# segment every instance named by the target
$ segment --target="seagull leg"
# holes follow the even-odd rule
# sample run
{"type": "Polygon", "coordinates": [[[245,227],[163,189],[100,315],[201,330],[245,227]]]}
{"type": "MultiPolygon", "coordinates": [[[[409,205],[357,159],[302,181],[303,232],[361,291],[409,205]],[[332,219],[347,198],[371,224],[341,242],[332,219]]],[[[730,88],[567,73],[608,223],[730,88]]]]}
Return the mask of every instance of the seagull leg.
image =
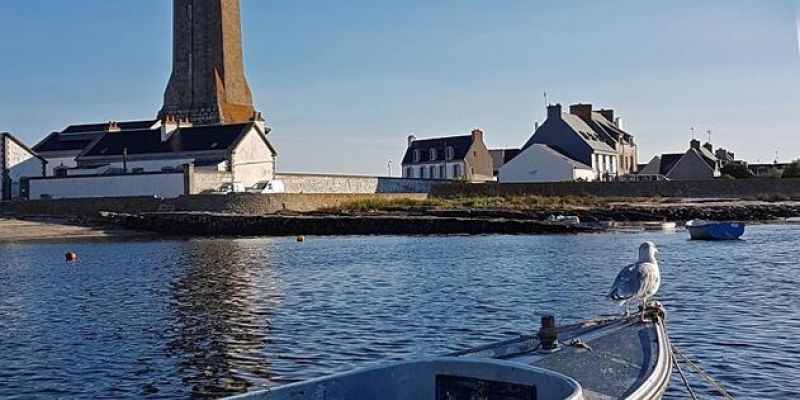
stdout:
{"type": "Polygon", "coordinates": [[[640,313],[641,311],[640,318],[640,322],[645,324],[646,320],[645,318],[646,310],[647,299],[642,299],[641,303],[640,304],[640,313]]]}

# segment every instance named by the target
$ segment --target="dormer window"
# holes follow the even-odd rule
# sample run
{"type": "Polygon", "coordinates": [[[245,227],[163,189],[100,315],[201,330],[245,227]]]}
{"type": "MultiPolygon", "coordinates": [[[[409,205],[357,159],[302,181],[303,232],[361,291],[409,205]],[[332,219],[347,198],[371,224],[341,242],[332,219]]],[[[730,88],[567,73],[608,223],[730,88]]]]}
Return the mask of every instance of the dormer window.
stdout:
{"type": "Polygon", "coordinates": [[[414,162],[420,162],[421,158],[421,151],[419,150],[414,150],[413,155],[414,162]]]}
{"type": "Polygon", "coordinates": [[[454,151],[453,147],[447,147],[446,150],[446,159],[449,160],[453,160],[454,156],[454,151]]]}
{"type": "Polygon", "coordinates": [[[435,161],[437,158],[437,151],[435,148],[431,148],[429,151],[430,162],[431,161],[435,161]]]}

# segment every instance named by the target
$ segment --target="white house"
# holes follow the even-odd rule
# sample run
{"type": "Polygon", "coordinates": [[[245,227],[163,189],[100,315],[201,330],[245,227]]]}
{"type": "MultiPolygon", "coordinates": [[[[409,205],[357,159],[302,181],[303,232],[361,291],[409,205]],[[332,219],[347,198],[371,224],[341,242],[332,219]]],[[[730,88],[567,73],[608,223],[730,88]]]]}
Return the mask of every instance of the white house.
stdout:
{"type": "Polygon", "coordinates": [[[500,168],[499,173],[499,183],[524,183],[570,181],[581,180],[591,181],[596,179],[597,175],[592,167],[572,159],[546,145],[536,143],[531,145],[500,168]]]}
{"type": "Polygon", "coordinates": [[[20,197],[22,188],[21,183],[24,178],[39,177],[45,176],[44,175],[47,162],[9,133],[0,133],[0,183],[0,200],[9,200],[20,197]]]}
{"type": "Polygon", "coordinates": [[[269,131],[259,114],[252,122],[226,125],[193,126],[185,121],[177,121],[171,118],[161,121],[159,129],[121,130],[112,129],[93,140],[75,159],[76,167],[57,169],[56,176],[31,181],[31,198],[49,197],[54,198],[147,196],[171,197],[217,189],[224,183],[237,182],[249,187],[261,181],[274,179],[277,152],[267,138],[269,131]]]}
{"type": "MultiPolygon", "coordinates": [[[[539,127],[528,141],[522,148],[523,152],[534,144],[542,144],[584,165],[591,166],[595,173],[595,180],[605,180],[618,175],[619,155],[617,151],[606,143],[603,135],[597,132],[578,116],[570,113],[563,113],[561,104],[547,106],[548,119],[539,127]]],[[[602,119],[602,115],[596,114],[596,119],[602,119]]]]}

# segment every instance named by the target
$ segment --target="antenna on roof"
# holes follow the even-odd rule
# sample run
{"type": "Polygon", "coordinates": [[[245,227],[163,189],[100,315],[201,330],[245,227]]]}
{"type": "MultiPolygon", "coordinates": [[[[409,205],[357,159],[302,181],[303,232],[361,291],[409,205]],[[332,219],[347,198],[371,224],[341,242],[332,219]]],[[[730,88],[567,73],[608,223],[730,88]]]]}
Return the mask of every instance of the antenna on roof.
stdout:
{"type": "Polygon", "coordinates": [[[708,143],[711,143],[712,139],[712,133],[711,129],[707,129],[706,134],[707,132],[708,139],[708,143]]]}
{"type": "Polygon", "coordinates": [[[691,138],[693,141],[695,138],[695,129],[696,128],[692,127],[690,128],[691,138]]]}
{"type": "Polygon", "coordinates": [[[549,106],[547,94],[546,90],[543,94],[544,98],[545,106],[546,109],[549,106]]]}

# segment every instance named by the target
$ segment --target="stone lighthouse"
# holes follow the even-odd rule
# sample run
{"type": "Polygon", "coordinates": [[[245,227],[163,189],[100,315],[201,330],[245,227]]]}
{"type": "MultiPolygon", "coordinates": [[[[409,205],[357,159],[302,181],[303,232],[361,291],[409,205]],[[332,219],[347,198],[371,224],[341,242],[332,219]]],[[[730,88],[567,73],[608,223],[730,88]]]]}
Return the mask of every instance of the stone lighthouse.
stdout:
{"type": "Polygon", "coordinates": [[[174,13],[173,40],[173,64],[172,73],[164,97],[164,105],[159,114],[160,118],[172,117],[180,119],[187,118],[195,125],[234,124],[253,120],[256,116],[251,93],[244,73],[239,0],[173,0],[174,13]]]}

